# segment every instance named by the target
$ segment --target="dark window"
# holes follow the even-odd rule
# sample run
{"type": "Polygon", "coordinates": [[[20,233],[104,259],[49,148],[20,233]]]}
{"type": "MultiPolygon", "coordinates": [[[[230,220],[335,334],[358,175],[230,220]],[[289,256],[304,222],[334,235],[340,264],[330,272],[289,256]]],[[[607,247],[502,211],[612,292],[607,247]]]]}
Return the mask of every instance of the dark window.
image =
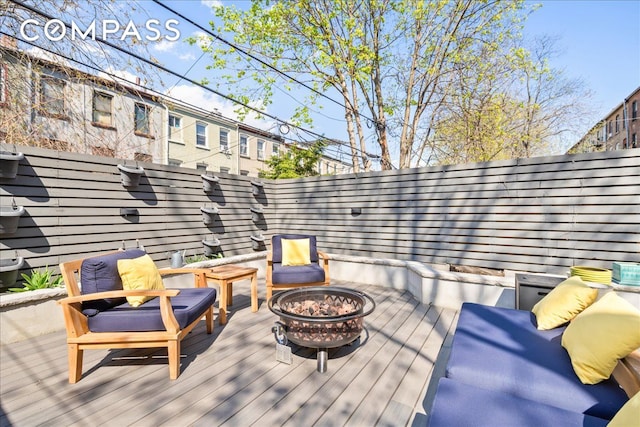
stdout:
{"type": "Polygon", "coordinates": [[[637,107],[637,101],[633,101],[632,104],[632,118],[634,121],[637,117],[638,108],[637,107]]]}
{"type": "Polygon", "coordinates": [[[136,103],[134,110],[134,119],[135,133],[139,134],[148,135],[150,134],[150,107],[146,105],[136,103]]]}
{"type": "Polygon", "coordinates": [[[108,126],[112,126],[112,102],[113,96],[108,94],[102,93],[94,90],[93,99],[93,107],[92,118],[93,122],[101,125],[108,126]]]}
{"type": "Polygon", "coordinates": [[[240,135],[240,155],[243,156],[248,156],[248,140],[247,136],[244,135],[240,135]]]}
{"type": "Polygon", "coordinates": [[[618,133],[619,131],[619,126],[620,120],[619,115],[616,115],[615,120],[615,132],[618,133]]]}
{"type": "Polygon", "coordinates": [[[630,148],[638,148],[637,137],[635,133],[631,135],[631,141],[630,148]]]}
{"type": "Polygon", "coordinates": [[[65,106],[64,93],[66,82],[60,79],[46,75],[42,75],[40,82],[40,101],[39,110],[45,115],[56,117],[65,117],[65,106]]]}

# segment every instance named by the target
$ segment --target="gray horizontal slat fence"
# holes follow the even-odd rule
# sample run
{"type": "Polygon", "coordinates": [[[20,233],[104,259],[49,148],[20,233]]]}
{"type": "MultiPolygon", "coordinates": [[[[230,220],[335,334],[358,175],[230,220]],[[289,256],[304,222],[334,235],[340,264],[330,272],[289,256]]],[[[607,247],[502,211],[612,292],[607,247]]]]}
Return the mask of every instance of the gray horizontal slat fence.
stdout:
{"type": "Polygon", "coordinates": [[[221,242],[220,251],[227,256],[253,251],[250,236],[261,234],[267,237],[275,217],[275,205],[268,195],[274,183],[265,181],[261,195],[253,196],[250,177],[216,174],[221,180],[211,194],[204,193],[200,171],[139,162],[144,169],[139,186],[128,190],[121,183],[117,164],[125,162],[116,159],[61,152],[31,147],[15,147],[26,156],[20,163],[17,177],[13,179],[0,179],[2,204],[5,209],[15,200],[16,206],[23,206],[26,212],[19,220],[17,233],[0,235],[3,259],[13,258],[16,253],[26,260],[20,272],[25,273],[45,266],[56,267],[61,262],[88,255],[117,249],[124,244],[128,248],[135,247],[138,241],[160,266],[169,265],[167,252],[187,249],[187,255],[203,254],[202,240],[217,237],[221,242]],[[212,226],[204,225],[201,208],[217,207],[219,211],[212,226]],[[139,216],[134,220],[129,220],[119,214],[121,208],[137,209],[139,216]],[[251,206],[263,207],[263,218],[257,223],[252,221],[251,206]]]}
{"type": "Polygon", "coordinates": [[[640,262],[640,149],[610,152],[534,158],[508,161],[344,175],[278,182],[277,191],[278,232],[296,231],[317,234],[321,248],[329,252],[489,268],[565,274],[570,266],[583,264],[610,268],[613,261],[640,262]],[[352,208],[361,209],[360,215],[352,214],[352,208]]]}
{"type": "Polygon", "coordinates": [[[320,247],[328,252],[490,268],[564,274],[569,266],[585,264],[610,268],[613,261],[640,261],[640,149],[495,162],[264,182],[261,196],[253,196],[250,177],[220,174],[220,182],[212,194],[204,193],[199,171],[140,162],[145,170],[139,186],[129,191],[121,185],[117,165],[121,160],[27,147],[16,147],[26,155],[15,179],[0,179],[2,206],[8,206],[12,199],[27,210],[15,234],[0,236],[2,258],[11,258],[16,250],[26,261],[21,273],[47,265],[56,266],[62,261],[122,247],[135,247],[137,239],[160,265],[169,265],[167,252],[186,249],[188,255],[203,253],[202,239],[219,238],[224,256],[253,252],[251,235],[261,234],[268,241],[277,231],[317,234],[320,247]],[[213,226],[204,225],[200,207],[218,207],[219,213],[213,226]],[[136,222],[121,217],[120,208],[134,208],[140,212],[136,222]],[[256,224],[251,217],[250,207],[263,207],[263,219],[256,224]],[[359,215],[352,214],[352,207],[362,210],[359,215]]]}

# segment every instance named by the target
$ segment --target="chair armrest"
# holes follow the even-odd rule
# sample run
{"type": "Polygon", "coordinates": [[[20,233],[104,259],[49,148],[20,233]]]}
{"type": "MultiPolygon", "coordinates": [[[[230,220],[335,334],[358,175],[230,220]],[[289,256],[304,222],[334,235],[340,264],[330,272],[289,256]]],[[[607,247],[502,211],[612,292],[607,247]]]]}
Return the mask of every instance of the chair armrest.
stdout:
{"type": "Polygon", "coordinates": [[[323,259],[328,261],[329,259],[329,255],[326,253],[322,251],[318,250],[317,252],[319,257],[323,259]]]}
{"type": "Polygon", "coordinates": [[[117,298],[132,296],[172,297],[179,294],[179,290],[175,289],[170,290],[123,290],[100,292],[76,296],[66,297],[57,301],[58,304],[72,304],[95,300],[117,298]]]}
{"type": "Polygon", "coordinates": [[[183,267],[181,268],[175,268],[159,269],[160,275],[163,276],[185,274],[194,274],[194,284],[196,288],[203,288],[207,287],[206,275],[211,269],[197,268],[193,268],[183,267]]]}

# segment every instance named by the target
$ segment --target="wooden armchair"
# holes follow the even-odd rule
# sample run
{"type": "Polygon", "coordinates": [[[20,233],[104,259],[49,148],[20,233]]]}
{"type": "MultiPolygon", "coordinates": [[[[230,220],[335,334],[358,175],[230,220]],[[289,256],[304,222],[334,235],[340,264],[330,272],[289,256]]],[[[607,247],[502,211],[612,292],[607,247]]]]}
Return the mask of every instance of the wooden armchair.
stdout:
{"type": "Polygon", "coordinates": [[[327,254],[321,251],[317,250],[316,237],[311,235],[286,234],[272,236],[271,250],[267,255],[266,282],[266,295],[267,301],[271,299],[274,289],[287,289],[308,286],[327,286],[330,284],[329,267],[329,258],[327,254]],[[283,240],[299,240],[302,239],[309,239],[309,264],[288,266],[283,264],[283,240]]]}
{"type": "Polygon", "coordinates": [[[205,275],[207,270],[186,268],[158,270],[161,275],[194,274],[195,288],[156,290],[123,290],[117,267],[117,259],[136,259],[145,252],[134,249],[61,263],[60,268],[69,297],[57,301],[62,306],[67,334],[69,382],[76,383],[82,376],[83,351],[87,349],[138,348],[167,347],[170,379],[176,379],[180,372],[180,342],[205,316],[207,333],[211,334],[213,330],[213,306],[217,290],[207,287],[205,275]],[[124,297],[141,296],[156,297],[138,307],[129,306],[124,297]]]}

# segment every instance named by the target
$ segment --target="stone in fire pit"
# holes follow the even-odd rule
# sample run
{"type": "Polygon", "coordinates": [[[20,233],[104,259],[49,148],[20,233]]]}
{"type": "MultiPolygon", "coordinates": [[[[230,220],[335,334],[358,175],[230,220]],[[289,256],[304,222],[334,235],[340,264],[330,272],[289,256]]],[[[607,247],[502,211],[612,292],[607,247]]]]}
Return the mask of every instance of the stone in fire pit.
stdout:
{"type": "Polygon", "coordinates": [[[375,303],[369,296],[361,292],[346,288],[336,287],[310,287],[291,290],[280,293],[271,299],[268,304],[271,311],[280,316],[280,320],[273,329],[276,339],[283,335],[289,340],[299,345],[318,349],[318,372],[326,372],[327,349],[341,346],[351,343],[359,337],[363,327],[363,317],[374,311],[375,303]],[[370,307],[364,311],[368,301],[370,307]]]}

